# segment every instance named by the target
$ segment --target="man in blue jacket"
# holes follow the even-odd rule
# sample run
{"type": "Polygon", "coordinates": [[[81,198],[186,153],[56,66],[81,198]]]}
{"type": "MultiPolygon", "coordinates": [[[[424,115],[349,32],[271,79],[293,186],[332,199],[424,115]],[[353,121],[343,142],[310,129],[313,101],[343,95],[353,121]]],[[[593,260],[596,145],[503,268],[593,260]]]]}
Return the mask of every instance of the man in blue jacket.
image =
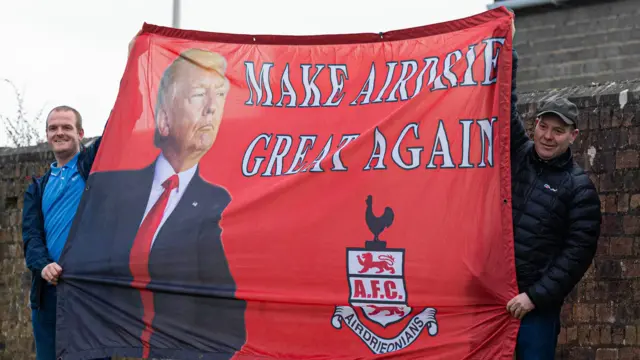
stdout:
{"type": "Polygon", "coordinates": [[[97,139],[88,148],[81,145],[84,134],[81,115],[76,109],[64,105],[53,108],[47,116],[46,129],[47,140],[52,150],[56,160],[42,178],[34,177],[24,196],[23,218],[22,225],[25,258],[27,267],[32,271],[32,284],[30,298],[32,313],[32,322],[36,347],[37,360],[55,359],[56,303],[56,286],[63,269],[57,265],[79,203],[85,188],[85,185],[102,138],[97,139]]]}
{"type": "MultiPolygon", "coordinates": [[[[47,116],[46,129],[47,140],[54,154],[56,160],[41,178],[34,177],[24,196],[22,227],[24,253],[27,267],[32,273],[32,281],[30,301],[37,360],[56,360],[56,307],[57,303],[56,286],[63,271],[58,262],[64,247],[88,178],[101,142],[102,137],[97,138],[88,148],[82,145],[84,134],[81,114],[74,108],[64,105],[53,108],[47,116]]],[[[128,44],[128,51],[130,55],[136,36],[128,44]]]]}

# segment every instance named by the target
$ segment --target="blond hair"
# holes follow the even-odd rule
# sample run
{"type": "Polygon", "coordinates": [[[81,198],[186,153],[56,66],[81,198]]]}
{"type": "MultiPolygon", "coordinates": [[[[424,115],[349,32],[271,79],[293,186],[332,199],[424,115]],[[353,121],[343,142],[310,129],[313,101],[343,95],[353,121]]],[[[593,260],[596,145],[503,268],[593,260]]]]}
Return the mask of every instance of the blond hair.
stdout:
{"type": "Polygon", "coordinates": [[[180,79],[177,76],[179,73],[178,69],[186,64],[194,65],[202,70],[215,72],[224,78],[227,68],[227,62],[225,58],[218,53],[196,48],[192,48],[183,52],[166,68],[160,81],[155,108],[155,118],[156,127],[154,139],[154,143],[157,147],[162,139],[157,126],[160,113],[160,110],[164,108],[168,97],[173,98],[176,92],[175,84],[180,79]]]}

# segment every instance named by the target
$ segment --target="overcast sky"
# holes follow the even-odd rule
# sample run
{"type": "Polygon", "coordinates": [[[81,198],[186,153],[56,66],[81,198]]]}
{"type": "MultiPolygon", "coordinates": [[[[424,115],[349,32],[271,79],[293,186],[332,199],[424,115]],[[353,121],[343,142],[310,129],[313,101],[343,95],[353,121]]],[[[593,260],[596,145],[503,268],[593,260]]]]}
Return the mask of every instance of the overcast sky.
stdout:
{"type": "MultiPolygon", "coordinates": [[[[0,79],[9,79],[23,92],[27,109],[32,116],[42,107],[46,113],[53,106],[66,104],[77,108],[83,114],[86,137],[100,135],[116,97],[119,83],[125,64],[128,43],[144,22],[171,27],[173,0],[0,0],[0,38],[4,53],[0,58],[0,79]]],[[[240,0],[232,1],[196,0],[181,0],[181,28],[230,33],[305,35],[388,31],[446,21],[484,12],[493,0],[413,0],[393,1],[371,0],[325,0],[321,1],[287,0],[240,0]]],[[[13,90],[4,82],[0,82],[0,114],[7,115],[15,112],[17,107],[13,90]]],[[[4,128],[0,132],[0,146],[7,144],[4,128]]]]}

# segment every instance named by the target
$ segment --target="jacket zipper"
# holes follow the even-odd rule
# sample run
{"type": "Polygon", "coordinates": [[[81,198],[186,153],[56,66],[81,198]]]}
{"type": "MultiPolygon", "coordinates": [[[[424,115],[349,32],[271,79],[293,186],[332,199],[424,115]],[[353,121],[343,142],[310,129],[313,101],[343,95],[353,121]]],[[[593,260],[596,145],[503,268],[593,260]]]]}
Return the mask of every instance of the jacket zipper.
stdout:
{"type": "MultiPolygon", "coordinates": [[[[524,200],[523,204],[527,204],[533,192],[533,190],[536,186],[538,182],[539,177],[543,172],[543,168],[540,168],[536,170],[536,176],[535,178],[527,190],[524,200]]],[[[519,223],[521,217],[525,210],[521,210],[518,215],[518,217],[514,223],[514,225],[519,223]]]]}
{"type": "Polygon", "coordinates": [[[543,168],[540,168],[536,170],[536,176],[534,180],[528,190],[527,194],[525,198],[525,205],[530,199],[531,195],[537,184],[539,180],[539,178],[542,174],[543,172],[543,168]]]}

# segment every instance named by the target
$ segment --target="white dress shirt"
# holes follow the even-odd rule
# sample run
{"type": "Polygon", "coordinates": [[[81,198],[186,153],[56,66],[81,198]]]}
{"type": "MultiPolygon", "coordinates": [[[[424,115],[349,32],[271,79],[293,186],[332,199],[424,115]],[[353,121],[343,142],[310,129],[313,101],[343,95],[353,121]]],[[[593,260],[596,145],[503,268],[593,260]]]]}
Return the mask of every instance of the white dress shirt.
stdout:
{"type": "MultiPolygon", "coordinates": [[[[155,166],[153,182],[144,216],[140,224],[141,225],[148,213],[157,201],[165,189],[162,185],[168,178],[176,174],[174,170],[162,153],[158,158],[155,166]]],[[[192,179],[197,169],[197,164],[192,167],[182,172],[178,173],[179,181],[178,187],[171,191],[166,208],[161,221],[152,240],[152,246],[155,241],[158,232],[177,205],[189,183],[192,179]]]]}

